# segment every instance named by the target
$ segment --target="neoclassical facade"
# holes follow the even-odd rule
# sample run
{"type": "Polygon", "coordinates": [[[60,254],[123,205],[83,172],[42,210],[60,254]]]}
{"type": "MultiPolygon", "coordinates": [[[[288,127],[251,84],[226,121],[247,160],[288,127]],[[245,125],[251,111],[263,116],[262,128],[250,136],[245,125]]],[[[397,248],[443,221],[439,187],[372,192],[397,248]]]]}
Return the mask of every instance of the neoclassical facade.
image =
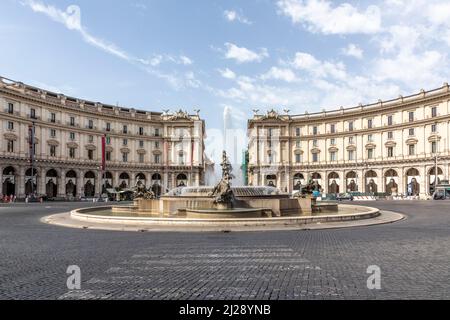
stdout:
{"type": "Polygon", "coordinates": [[[409,194],[425,197],[431,193],[436,174],[436,160],[438,181],[449,178],[450,160],[449,146],[450,140],[450,86],[446,83],[440,88],[429,91],[422,91],[417,94],[388,101],[379,101],[373,104],[316,113],[297,115],[289,115],[288,111],[282,114],[273,110],[264,115],[255,113],[254,117],[248,121],[249,149],[249,183],[255,185],[273,185],[290,192],[311,179],[316,180],[321,186],[325,193],[356,191],[366,193],[409,194]]]}
{"type": "Polygon", "coordinates": [[[35,189],[38,194],[61,198],[87,196],[97,196],[104,188],[121,187],[125,188],[134,186],[138,179],[144,182],[147,187],[154,187],[159,193],[180,185],[198,186],[203,184],[205,177],[205,163],[204,148],[205,124],[198,113],[193,115],[180,110],[175,113],[142,111],[78,99],[40,89],[4,78],[0,78],[0,181],[0,195],[15,195],[21,199],[35,189]],[[34,124],[35,131],[35,151],[34,172],[31,168],[29,129],[34,124]],[[101,169],[102,161],[102,136],[105,136],[105,149],[106,167],[103,173],[101,169]]]}

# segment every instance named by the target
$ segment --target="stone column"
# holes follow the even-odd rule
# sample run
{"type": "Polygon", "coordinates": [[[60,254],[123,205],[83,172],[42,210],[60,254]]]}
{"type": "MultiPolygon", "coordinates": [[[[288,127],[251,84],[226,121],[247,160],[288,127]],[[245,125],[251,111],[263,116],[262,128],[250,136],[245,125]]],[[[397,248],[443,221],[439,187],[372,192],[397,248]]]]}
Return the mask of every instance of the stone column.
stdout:
{"type": "Polygon", "coordinates": [[[42,170],[37,170],[37,178],[36,176],[37,182],[37,194],[46,194],[46,174],[47,168],[42,168],[40,169],[42,170]],[[40,171],[40,175],[39,172],[40,171]]]}
{"type": "Polygon", "coordinates": [[[3,169],[4,168],[0,167],[0,195],[3,195],[3,169]]]}
{"type": "Polygon", "coordinates": [[[113,183],[112,181],[113,187],[118,187],[119,185],[119,175],[120,175],[118,171],[115,171],[113,174],[113,183]]]}
{"type": "Polygon", "coordinates": [[[129,186],[130,188],[135,186],[136,182],[136,178],[135,177],[136,173],[135,172],[131,172],[133,173],[130,173],[130,186],[129,186]]]}
{"type": "Polygon", "coordinates": [[[401,194],[405,194],[406,192],[406,178],[404,172],[405,169],[403,168],[398,168],[397,170],[398,176],[399,174],[398,181],[398,193],[401,194]]]}
{"type": "Polygon", "coordinates": [[[356,173],[357,171],[357,180],[358,192],[365,192],[365,181],[364,170],[360,169],[361,170],[355,170],[356,173]]]}
{"type": "Polygon", "coordinates": [[[102,189],[102,171],[98,169],[95,181],[95,196],[97,197],[101,195],[102,189]]]}
{"type": "Polygon", "coordinates": [[[76,186],[77,192],[77,196],[79,197],[84,196],[84,173],[82,170],[78,170],[80,171],[77,171],[76,186]]]}
{"type": "Polygon", "coordinates": [[[17,196],[21,198],[24,198],[25,196],[25,168],[22,166],[20,166],[18,175],[16,177],[16,182],[15,180],[17,196]]]}
{"type": "MultiPolygon", "coordinates": [[[[429,191],[428,188],[429,188],[428,181],[428,174],[426,166],[425,165],[418,169],[421,178],[419,182],[420,186],[420,189],[419,196],[421,199],[427,197],[429,191]]],[[[436,176],[438,176],[437,173],[439,172],[436,172],[436,176]]]]}
{"type": "Polygon", "coordinates": [[[65,190],[65,179],[66,171],[62,169],[60,172],[60,175],[57,180],[58,188],[58,192],[57,196],[60,197],[66,197],[65,190]]]}

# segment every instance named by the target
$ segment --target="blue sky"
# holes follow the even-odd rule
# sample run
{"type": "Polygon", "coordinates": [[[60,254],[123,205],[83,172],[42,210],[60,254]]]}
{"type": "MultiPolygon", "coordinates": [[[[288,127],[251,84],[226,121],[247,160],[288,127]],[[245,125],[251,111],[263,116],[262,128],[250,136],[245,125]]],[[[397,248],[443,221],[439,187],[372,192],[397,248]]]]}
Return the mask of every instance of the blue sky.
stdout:
{"type": "MultiPolygon", "coordinates": [[[[243,142],[238,148],[244,147],[246,119],[252,115],[252,109],[290,109],[292,114],[317,111],[374,102],[441,86],[449,78],[450,2],[445,0],[383,0],[377,1],[271,0],[194,0],[190,1],[160,0],[107,1],[103,0],[1,0],[0,5],[0,75],[85,99],[149,110],[200,109],[211,133],[222,130],[224,113],[228,115],[230,126],[241,129],[238,140],[243,142]]],[[[207,154],[215,154],[220,148],[220,139],[209,138],[207,154]]]]}

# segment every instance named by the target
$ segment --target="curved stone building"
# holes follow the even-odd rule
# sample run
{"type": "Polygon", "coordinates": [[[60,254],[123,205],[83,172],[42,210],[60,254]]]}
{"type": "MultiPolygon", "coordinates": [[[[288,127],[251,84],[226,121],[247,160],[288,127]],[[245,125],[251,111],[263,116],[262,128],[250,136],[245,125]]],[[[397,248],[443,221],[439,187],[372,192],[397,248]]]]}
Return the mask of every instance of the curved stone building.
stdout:
{"type": "Polygon", "coordinates": [[[197,186],[203,184],[205,169],[204,144],[205,124],[198,114],[192,115],[182,111],[171,113],[150,112],[108,105],[74,98],[41,89],[0,77],[0,142],[0,195],[15,195],[21,199],[36,189],[37,194],[60,198],[87,196],[88,197],[98,196],[102,189],[116,187],[126,188],[135,185],[137,179],[144,181],[147,187],[152,187],[159,192],[181,185],[197,186]],[[35,132],[35,170],[31,170],[29,128],[34,124],[35,132]],[[105,135],[105,149],[106,167],[103,174],[101,169],[102,159],[102,139],[105,135]]]}
{"type": "Polygon", "coordinates": [[[325,193],[336,193],[350,191],[357,191],[370,194],[375,193],[414,195],[425,197],[432,192],[436,174],[436,159],[438,180],[448,179],[450,160],[449,148],[450,136],[450,91],[448,83],[441,88],[409,96],[357,107],[299,115],[280,114],[273,110],[264,115],[256,114],[248,123],[249,145],[249,183],[255,185],[275,185],[285,191],[293,191],[299,183],[305,184],[311,179],[318,181],[325,193]]]}

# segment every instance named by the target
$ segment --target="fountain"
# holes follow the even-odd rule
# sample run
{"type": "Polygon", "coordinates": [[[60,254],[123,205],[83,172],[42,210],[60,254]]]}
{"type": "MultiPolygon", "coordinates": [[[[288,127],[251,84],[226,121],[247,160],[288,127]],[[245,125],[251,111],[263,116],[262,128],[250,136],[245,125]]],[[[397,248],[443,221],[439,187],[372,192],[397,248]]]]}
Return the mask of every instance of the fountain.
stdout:
{"type": "MultiPolygon", "coordinates": [[[[152,190],[148,190],[141,181],[137,181],[134,191],[134,205],[118,205],[78,209],[68,213],[47,217],[43,220],[49,223],[75,227],[121,230],[142,230],[142,228],[151,228],[155,230],[195,231],[218,230],[271,230],[291,228],[298,229],[305,225],[314,225],[318,228],[322,228],[321,224],[327,222],[333,224],[364,219],[372,220],[381,214],[378,209],[354,205],[316,202],[312,193],[321,188],[312,180],[306,185],[300,187],[300,192],[293,197],[272,186],[232,186],[232,167],[225,152],[223,152],[221,165],[222,175],[220,182],[214,186],[189,187],[185,186],[175,188],[158,198],[152,190]]],[[[369,221],[365,224],[373,224],[378,222],[369,221]]]]}
{"type": "MultiPolygon", "coordinates": [[[[311,197],[290,198],[289,194],[280,192],[277,188],[268,186],[242,186],[234,187],[230,184],[233,178],[231,165],[224,150],[221,163],[222,175],[220,182],[215,187],[178,187],[170,191],[159,199],[147,194],[149,191],[145,190],[145,186],[135,186],[135,200],[133,206],[113,206],[113,212],[132,212],[143,215],[154,215],[158,216],[215,219],[228,218],[249,218],[276,217],[292,215],[307,215],[312,213],[315,205],[311,197]]],[[[337,205],[333,205],[327,208],[331,211],[337,211],[337,205]]]]}

